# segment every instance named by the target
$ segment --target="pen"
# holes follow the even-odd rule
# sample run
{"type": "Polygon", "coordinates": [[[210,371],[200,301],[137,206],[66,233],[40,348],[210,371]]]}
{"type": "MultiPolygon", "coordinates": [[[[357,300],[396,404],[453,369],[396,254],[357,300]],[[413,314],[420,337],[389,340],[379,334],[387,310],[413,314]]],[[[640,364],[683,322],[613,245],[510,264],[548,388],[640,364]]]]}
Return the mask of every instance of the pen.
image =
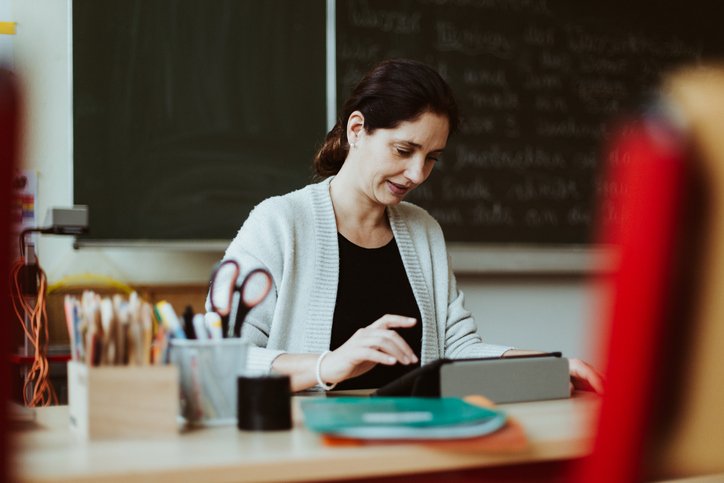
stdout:
{"type": "Polygon", "coordinates": [[[63,307],[65,310],[65,322],[68,326],[68,335],[70,338],[70,355],[73,360],[78,360],[78,354],[76,349],[77,339],[78,338],[75,319],[75,303],[73,299],[70,295],[66,295],[63,301],[63,307]]]}
{"type": "Polygon", "coordinates": [[[117,306],[116,341],[116,350],[115,363],[118,364],[125,365],[129,363],[129,349],[132,345],[132,341],[130,335],[131,316],[128,304],[122,300],[117,306]]]}
{"type": "Polygon", "coordinates": [[[100,364],[103,350],[103,340],[102,342],[103,333],[101,323],[101,318],[99,298],[93,294],[88,299],[88,311],[86,314],[87,320],[86,347],[87,345],[86,361],[89,366],[96,366],[100,364]]]}
{"type": "Polygon", "coordinates": [[[147,302],[143,302],[141,306],[142,341],[142,363],[146,365],[151,364],[151,357],[153,334],[153,311],[151,305],[147,302]]]}
{"type": "Polygon", "coordinates": [[[102,353],[100,356],[101,364],[110,364],[114,363],[115,353],[115,330],[113,302],[107,298],[101,299],[100,308],[100,318],[102,331],[100,331],[99,338],[103,342],[102,349],[102,353]]]}
{"type": "Polygon", "coordinates": [[[143,365],[143,334],[141,314],[141,302],[135,290],[129,296],[128,302],[126,306],[127,310],[128,324],[126,334],[127,338],[126,341],[125,356],[128,364],[133,365],[143,365]]]}

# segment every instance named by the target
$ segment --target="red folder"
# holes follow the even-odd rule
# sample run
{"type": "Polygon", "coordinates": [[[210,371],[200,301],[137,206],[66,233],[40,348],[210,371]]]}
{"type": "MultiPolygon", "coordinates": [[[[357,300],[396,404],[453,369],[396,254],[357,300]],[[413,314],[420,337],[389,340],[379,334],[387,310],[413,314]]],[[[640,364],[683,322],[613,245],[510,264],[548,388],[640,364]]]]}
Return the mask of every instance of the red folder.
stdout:
{"type": "Polygon", "coordinates": [[[604,182],[615,188],[616,195],[601,208],[602,229],[601,240],[620,250],[620,266],[613,279],[613,298],[610,302],[610,313],[605,316],[609,322],[606,370],[607,382],[597,425],[593,453],[576,470],[570,480],[591,483],[639,481],[656,416],[656,407],[660,405],[667,372],[666,359],[675,355],[666,352],[674,333],[675,315],[681,312],[675,287],[681,287],[682,262],[687,205],[692,185],[691,167],[685,161],[684,151],[678,132],[662,119],[647,119],[624,126],[613,145],[604,182]]]}

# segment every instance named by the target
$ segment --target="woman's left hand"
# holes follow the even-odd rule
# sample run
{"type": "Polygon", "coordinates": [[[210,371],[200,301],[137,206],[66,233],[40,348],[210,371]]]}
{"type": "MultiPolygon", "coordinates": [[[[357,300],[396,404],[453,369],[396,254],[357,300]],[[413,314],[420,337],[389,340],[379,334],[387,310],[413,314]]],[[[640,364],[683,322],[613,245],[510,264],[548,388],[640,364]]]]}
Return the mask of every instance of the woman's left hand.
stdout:
{"type": "Polygon", "coordinates": [[[603,389],[604,383],[602,375],[586,362],[578,359],[569,359],[569,371],[571,383],[570,386],[572,393],[574,389],[583,390],[592,390],[599,394],[603,394],[603,389]]]}

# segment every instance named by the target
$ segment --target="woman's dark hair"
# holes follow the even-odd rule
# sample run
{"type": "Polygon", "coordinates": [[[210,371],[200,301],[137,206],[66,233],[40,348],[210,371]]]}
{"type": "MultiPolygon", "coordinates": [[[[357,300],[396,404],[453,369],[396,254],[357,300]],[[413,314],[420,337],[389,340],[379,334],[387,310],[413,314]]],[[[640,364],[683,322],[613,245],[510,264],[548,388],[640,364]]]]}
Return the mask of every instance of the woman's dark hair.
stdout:
{"type": "Polygon", "coordinates": [[[362,79],[353,90],[350,96],[344,104],[334,127],[327,135],[324,143],[314,158],[314,169],[318,178],[325,178],[338,173],[346,158],[349,148],[346,132],[348,119],[352,112],[359,111],[364,115],[364,128],[369,134],[378,129],[391,129],[405,121],[412,121],[425,112],[430,112],[448,117],[450,134],[455,131],[459,122],[457,106],[450,88],[443,78],[431,67],[418,61],[404,59],[385,60],[372,68],[362,79]]]}

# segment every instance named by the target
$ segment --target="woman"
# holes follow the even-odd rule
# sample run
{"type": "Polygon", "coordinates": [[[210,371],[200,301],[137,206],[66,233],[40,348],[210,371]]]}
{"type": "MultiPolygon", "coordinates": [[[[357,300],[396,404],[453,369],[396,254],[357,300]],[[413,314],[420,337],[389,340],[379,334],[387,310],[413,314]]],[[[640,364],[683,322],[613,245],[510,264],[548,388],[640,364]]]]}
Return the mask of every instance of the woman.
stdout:
{"type": "MultiPolygon", "coordinates": [[[[413,368],[440,358],[505,356],[529,353],[482,342],[470,313],[463,308],[463,299],[449,266],[443,234],[437,222],[426,211],[402,200],[407,194],[426,180],[458,124],[458,111],[450,88],[434,69],[412,60],[389,60],[376,65],[360,82],[344,105],[339,118],[315,158],[314,167],[322,181],[286,195],[265,200],[254,209],[227,250],[225,258],[237,259],[246,271],[262,265],[273,275],[274,287],[268,298],[248,315],[241,336],[252,344],[248,358],[250,368],[289,374],[294,392],[312,387],[347,389],[380,387],[413,368]]],[[[571,378],[600,390],[600,378],[586,363],[571,360],[571,378]]]]}

